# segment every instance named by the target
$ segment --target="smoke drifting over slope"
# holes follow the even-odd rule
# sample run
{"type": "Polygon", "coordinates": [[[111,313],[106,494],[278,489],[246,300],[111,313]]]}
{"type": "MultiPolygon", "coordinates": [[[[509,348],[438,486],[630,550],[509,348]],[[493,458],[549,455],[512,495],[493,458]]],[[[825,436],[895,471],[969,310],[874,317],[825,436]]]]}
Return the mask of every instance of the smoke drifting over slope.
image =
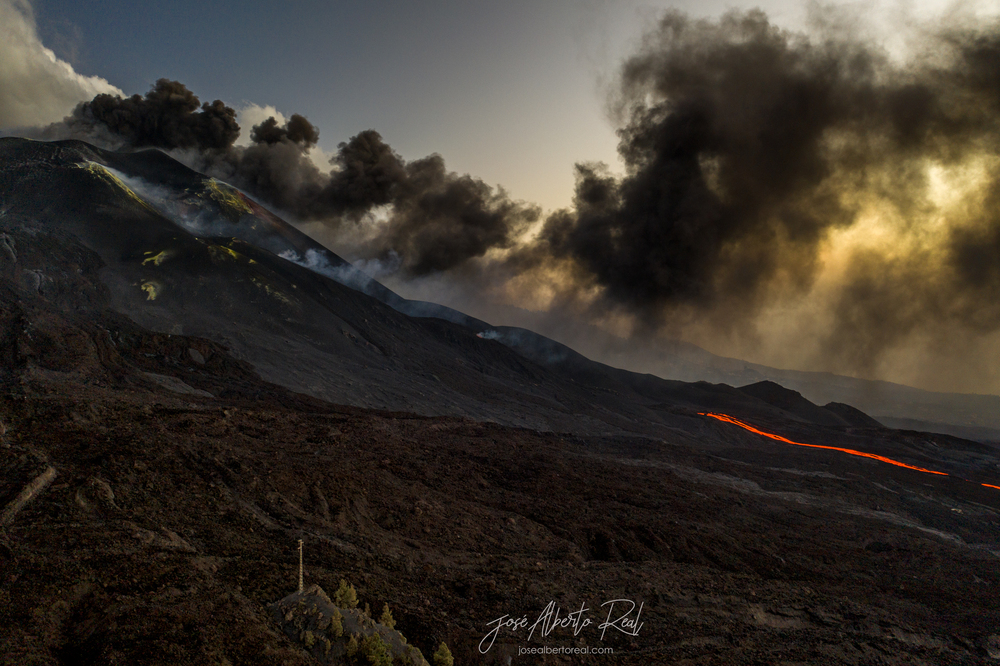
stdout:
{"type": "Polygon", "coordinates": [[[981,352],[996,354],[1000,315],[1000,32],[997,25],[921,28],[922,51],[901,59],[819,17],[810,35],[778,29],[759,11],[729,13],[717,20],[695,20],[674,11],[666,14],[624,66],[614,104],[622,121],[620,150],[627,172],[619,178],[601,164],[579,164],[574,207],[547,215],[470,176],[450,173],[439,155],[406,162],[372,129],[340,144],[328,173],[317,168],[307,156],[319,133],[303,116],[294,115],[283,125],[273,118],[251,128],[249,147],[233,145],[239,133],[233,110],[219,101],[204,105],[181,84],[161,79],[145,97],[98,96],[48,133],[123,145],[164,147],[202,171],[234,183],[301,220],[321,220],[337,240],[335,248],[395,271],[389,278],[451,284],[471,302],[485,294],[498,301],[581,316],[639,336],[669,329],[730,354],[756,356],[755,360],[929,383],[911,359],[930,351],[976,374],[951,387],[1000,391],[999,359],[976,357],[981,352]]]}
{"type": "Polygon", "coordinates": [[[259,125],[254,126],[251,136],[252,143],[263,143],[272,145],[286,141],[299,145],[307,149],[315,146],[318,141],[319,135],[318,129],[313,126],[306,118],[298,114],[293,114],[284,127],[280,127],[277,120],[272,116],[259,125]]]}
{"type": "Polygon", "coordinates": [[[502,191],[473,178],[448,172],[439,154],[406,163],[374,130],[363,131],[338,147],[329,173],[322,173],[306,155],[318,142],[319,132],[305,117],[294,113],[283,126],[273,116],[252,128],[248,147],[234,145],[240,133],[235,110],[218,100],[204,104],[180,82],[160,79],[145,96],[120,97],[100,94],[92,102],[80,103],[69,118],[44,130],[49,138],[76,137],[115,147],[154,147],[170,150],[193,167],[242,187],[301,219],[321,219],[337,227],[343,222],[358,224],[376,207],[389,206],[391,213],[374,235],[367,232],[365,250],[373,259],[398,258],[396,264],[411,275],[448,270],[493,248],[511,247],[514,236],[539,217],[538,208],[513,201],[502,191]]]}

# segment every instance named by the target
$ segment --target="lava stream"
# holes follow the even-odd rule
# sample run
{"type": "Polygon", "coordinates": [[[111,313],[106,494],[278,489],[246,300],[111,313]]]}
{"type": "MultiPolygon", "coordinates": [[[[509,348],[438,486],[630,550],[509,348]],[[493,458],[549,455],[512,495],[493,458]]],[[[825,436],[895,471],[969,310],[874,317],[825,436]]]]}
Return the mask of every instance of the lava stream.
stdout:
{"type": "MultiPolygon", "coordinates": [[[[799,446],[838,451],[852,455],[874,459],[894,465],[926,473],[944,476],[950,476],[946,473],[923,468],[907,464],[882,456],[850,449],[837,447],[802,443],[793,441],[784,437],[766,432],[725,414],[707,413],[698,413],[703,415],[725,422],[732,423],[749,431],[769,438],[778,441],[799,446]]],[[[995,488],[1000,488],[996,486],[988,486],[995,488]]],[[[989,484],[981,484],[987,486],[989,484]]]]}

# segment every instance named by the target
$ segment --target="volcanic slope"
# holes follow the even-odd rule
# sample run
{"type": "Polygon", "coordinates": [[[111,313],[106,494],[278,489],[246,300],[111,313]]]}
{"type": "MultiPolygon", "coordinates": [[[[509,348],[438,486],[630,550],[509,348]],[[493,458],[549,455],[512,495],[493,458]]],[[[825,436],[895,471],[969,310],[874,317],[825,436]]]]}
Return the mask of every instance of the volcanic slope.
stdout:
{"type": "MultiPolygon", "coordinates": [[[[73,238],[96,255],[111,309],[154,331],[205,337],[229,348],[235,357],[251,363],[266,380],[334,402],[423,413],[464,415],[535,428],[597,432],[647,431],[661,427],[667,419],[628,396],[616,397],[566,380],[493,341],[477,338],[475,329],[434,318],[413,319],[382,303],[395,296],[373,281],[363,288],[383,291],[378,300],[275,254],[295,250],[300,258],[310,251],[320,252],[326,267],[348,268],[344,262],[228,186],[191,171],[157,151],[126,154],[105,152],[80,142],[45,143],[6,138],[0,142],[0,187],[4,226],[13,245],[31,244],[39,233],[73,238]],[[143,198],[118,176],[127,173],[158,193],[143,198]],[[216,234],[235,230],[253,242],[216,234]]],[[[44,265],[36,270],[41,290],[48,277],[44,265]]]]}

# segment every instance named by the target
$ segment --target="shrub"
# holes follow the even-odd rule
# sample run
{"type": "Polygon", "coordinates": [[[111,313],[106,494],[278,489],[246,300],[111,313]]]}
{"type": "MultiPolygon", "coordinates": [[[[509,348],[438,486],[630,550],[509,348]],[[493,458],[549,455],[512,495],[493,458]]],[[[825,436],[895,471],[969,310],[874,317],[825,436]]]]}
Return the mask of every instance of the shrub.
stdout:
{"type": "Polygon", "coordinates": [[[350,658],[354,657],[358,652],[359,648],[359,644],[357,638],[357,634],[352,634],[346,646],[346,656],[350,658]]]}
{"type": "Polygon", "coordinates": [[[336,612],[330,619],[330,624],[329,631],[335,636],[340,638],[343,634],[343,628],[342,615],[338,612],[336,612]]]}
{"type": "Polygon", "coordinates": [[[382,613],[380,617],[379,622],[390,629],[394,628],[396,623],[393,617],[389,608],[388,604],[386,603],[383,608],[382,613]]]}
{"type": "Polygon", "coordinates": [[[378,633],[374,633],[365,637],[360,646],[360,651],[371,666],[392,666],[392,656],[390,648],[378,633]]]}
{"type": "Polygon", "coordinates": [[[454,666],[454,659],[449,649],[443,641],[433,656],[433,662],[434,666],[454,666]]]}
{"type": "Polygon", "coordinates": [[[353,585],[348,584],[346,580],[342,579],[334,597],[335,604],[343,608],[356,608],[358,604],[357,594],[353,585]]]}
{"type": "Polygon", "coordinates": [[[307,648],[312,648],[315,644],[315,636],[312,631],[306,630],[303,638],[304,643],[307,648]]]}

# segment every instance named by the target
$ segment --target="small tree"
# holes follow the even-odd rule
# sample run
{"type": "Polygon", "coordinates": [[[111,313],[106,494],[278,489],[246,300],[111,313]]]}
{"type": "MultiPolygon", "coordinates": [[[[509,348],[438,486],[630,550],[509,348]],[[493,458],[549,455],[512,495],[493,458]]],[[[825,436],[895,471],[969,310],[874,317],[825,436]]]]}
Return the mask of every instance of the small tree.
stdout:
{"type": "Polygon", "coordinates": [[[386,603],[383,608],[379,621],[383,625],[392,630],[395,626],[395,621],[393,617],[389,608],[388,604],[386,603]]]}
{"type": "Polygon", "coordinates": [[[392,656],[390,648],[380,635],[376,632],[365,637],[360,644],[360,651],[371,666],[392,666],[392,656]]]}
{"type": "Polygon", "coordinates": [[[356,608],[358,604],[357,594],[353,585],[348,584],[346,580],[342,579],[338,588],[334,596],[334,603],[342,608],[356,608]]]}
{"type": "Polygon", "coordinates": [[[352,634],[349,639],[346,645],[346,657],[352,658],[358,653],[359,647],[359,643],[357,639],[357,634],[352,634]]]}
{"type": "Polygon", "coordinates": [[[433,656],[433,662],[434,666],[454,666],[454,659],[449,649],[443,641],[433,656]]]}

